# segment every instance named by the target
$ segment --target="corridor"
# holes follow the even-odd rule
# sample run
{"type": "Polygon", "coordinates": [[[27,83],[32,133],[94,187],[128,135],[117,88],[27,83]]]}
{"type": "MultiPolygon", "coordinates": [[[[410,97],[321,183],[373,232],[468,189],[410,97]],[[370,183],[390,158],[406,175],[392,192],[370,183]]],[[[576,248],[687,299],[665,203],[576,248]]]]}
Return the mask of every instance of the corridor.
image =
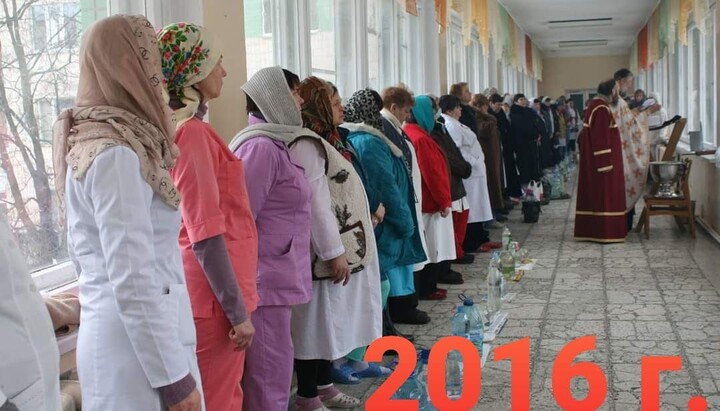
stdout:
{"type": "MultiPolygon", "coordinates": [[[[651,220],[650,241],[632,232],[625,244],[603,245],[573,242],[573,229],[575,204],[573,200],[557,200],[544,207],[538,224],[523,224],[521,212],[517,208],[510,215],[509,226],[514,236],[538,261],[535,269],[526,273],[519,283],[510,283],[509,291],[518,293],[512,302],[503,306],[509,315],[507,323],[492,348],[529,336],[531,340],[531,406],[533,410],[559,410],[552,395],[552,364],[558,352],[571,340],[586,335],[596,335],[596,351],[578,356],[579,361],[591,361],[601,366],[607,376],[608,394],[602,410],[638,410],[640,406],[640,358],[644,355],[682,356],[682,371],[663,373],[661,380],[661,410],[687,410],[690,397],[701,395],[708,400],[708,410],[720,410],[720,302],[720,270],[718,266],[719,245],[703,230],[699,230],[697,240],[691,240],[686,232],[680,232],[671,217],[656,217],[651,220]]],[[[485,283],[489,254],[480,254],[472,266],[454,266],[463,272],[466,284],[448,287],[449,300],[438,302],[422,301],[420,308],[431,315],[432,323],[422,326],[399,326],[400,330],[415,336],[417,345],[430,348],[438,339],[451,334],[450,319],[459,301],[455,297],[459,292],[477,298],[486,294],[485,283]]],[[[475,409],[485,411],[510,410],[511,387],[510,361],[492,362],[492,354],[483,369],[481,400],[475,409]]],[[[349,394],[367,397],[376,390],[381,381],[346,387],[349,394]]],[[[583,379],[575,379],[572,386],[575,397],[582,399],[587,393],[587,385],[583,379]]],[[[493,230],[493,236],[499,241],[500,230],[493,230]]]]}

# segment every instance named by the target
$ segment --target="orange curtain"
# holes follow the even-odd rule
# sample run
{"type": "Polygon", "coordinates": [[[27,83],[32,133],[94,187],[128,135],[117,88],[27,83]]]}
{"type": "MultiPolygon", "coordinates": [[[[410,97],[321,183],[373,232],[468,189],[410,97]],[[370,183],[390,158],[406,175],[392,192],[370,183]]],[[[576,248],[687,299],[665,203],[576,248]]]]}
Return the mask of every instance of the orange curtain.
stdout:
{"type": "Polygon", "coordinates": [[[649,26],[645,25],[640,32],[638,38],[638,66],[640,70],[648,69],[648,27],[649,26]]]}
{"type": "Polygon", "coordinates": [[[533,46],[531,38],[526,34],[525,37],[525,52],[527,71],[530,74],[534,74],[533,59],[533,46]]]}
{"type": "Polygon", "coordinates": [[[417,1],[418,0],[405,0],[405,8],[407,12],[408,13],[414,16],[418,16],[417,1]]]}
{"type": "Polygon", "coordinates": [[[439,31],[441,34],[445,32],[447,26],[448,16],[448,0],[435,0],[436,20],[439,26],[439,31]]]}

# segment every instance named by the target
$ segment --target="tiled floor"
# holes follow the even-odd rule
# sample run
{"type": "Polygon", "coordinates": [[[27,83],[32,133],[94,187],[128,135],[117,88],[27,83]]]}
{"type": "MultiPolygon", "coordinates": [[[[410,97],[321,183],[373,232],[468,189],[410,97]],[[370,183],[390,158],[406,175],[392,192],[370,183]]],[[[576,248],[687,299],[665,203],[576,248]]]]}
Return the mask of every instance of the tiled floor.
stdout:
{"type": "MultiPolygon", "coordinates": [[[[596,350],[578,358],[599,364],[607,375],[608,394],[601,410],[640,410],[640,357],[648,355],[678,355],[682,357],[682,371],[663,373],[661,380],[661,410],[687,410],[690,397],[701,395],[707,398],[710,410],[720,410],[720,246],[701,229],[693,242],[686,232],[679,231],[670,217],[655,217],[651,222],[650,241],[632,232],[625,244],[603,245],[573,242],[574,200],[552,201],[544,209],[538,224],[522,224],[520,211],[512,211],[509,223],[513,236],[538,259],[537,267],[525,275],[520,283],[511,283],[510,290],[519,293],[513,302],[504,306],[509,313],[509,320],[494,346],[529,336],[531,340],[531,406],[533,410],[559,410],[552,393],[552,364],[557,353],[572,339],[586,335],[596,335],[596,350]]],[[[418,344],[427,347],[450,333],[450,318],[458,302],[454,296],[461,292],[478,299],[485,293],[485,278],[489,255],[480,253],[473,265],[455,267],[464,273],[466,284],[459,286],[448,286],[450,298],[442,302],[421,302],[421,308],[429,312],[433,322],[424,326],[399,326],[402,331],[414,335],[418,344]]],[[[510,410],[510,362],[490,362],[482,369],[482,394],[476,410],[510,410]]],[[[341,387],[344,391],[367,399],[382,381],[365,381],[362,385],[341,387]]],[[[577,378],[572,385],[575,397],[581,399],[587,394],[587,383],[577,378]]],[[[500,230],[493,230],[493,239],[499,239],[500,230]]]]}

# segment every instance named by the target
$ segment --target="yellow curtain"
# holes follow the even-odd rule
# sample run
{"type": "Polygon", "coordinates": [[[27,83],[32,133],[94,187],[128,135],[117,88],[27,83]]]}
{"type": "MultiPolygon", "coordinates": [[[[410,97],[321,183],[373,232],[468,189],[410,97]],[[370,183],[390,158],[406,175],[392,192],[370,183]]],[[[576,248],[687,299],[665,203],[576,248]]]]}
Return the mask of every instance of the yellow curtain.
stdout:
{"type": "Polygon", "coordinates": [[[525,33],[516,24],[516,40],[515,44],[516,50],[516,63],[518,68],[521,72],[526,73],[527,69],[525,54],[525,33]]]}
{"type": "Polygon", "coordinates": [[[483,54],[487,56],[489,52],[489,39],[490,35],[488,17],[488,0],[476,0],[472,2],[472,13],[474,22],[478,29],[480,42],[483,49],[483,54]]]}
{"type": "Polygon", "coordinates": [[[460,6],[461,7],[460,14],[462,22],[462,28],[464,43],[465,46],[469,46],[471,43],[472,37],[471,37],[473,21],[473,17],[471,7],[471,0],[459,0],[460,6]]]}
{"type": "Polygon", "coordinates": [[[679,16],[677,28],[678,39],[681,44],[686,45],[688,44],[687,30],[687,26],[690,12],[694,7],[693,0],[679,0],[680,3],[679,16]]]}
{"type": "Polygon", "coordinates": [[[638,66],[638,49],[637,40],[633,42],[630,53],[630,70],[634,73],[639,73],[638,66]]]}
{"type": "Polygon", "coordinates": [[[452,4],[451,7],[456,11],[460,14],[463,10],[463,4],[464,0],[452,0],[452,4]]]}

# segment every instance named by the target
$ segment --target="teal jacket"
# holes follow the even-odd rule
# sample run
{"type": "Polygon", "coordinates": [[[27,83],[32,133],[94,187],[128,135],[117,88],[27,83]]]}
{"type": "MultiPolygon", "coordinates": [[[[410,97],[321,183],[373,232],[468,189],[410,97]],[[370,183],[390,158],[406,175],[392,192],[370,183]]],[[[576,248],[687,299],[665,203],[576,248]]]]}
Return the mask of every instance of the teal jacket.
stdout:
{"type": "Polygon", "coordinates": [[[427,260],[422,245],[418,225],[411,180],[400,149],[391,142],[381,131],[363,124],[345,124],[341,126],[349,131],[348,138],[355,149],[366,173],[368,185],[379,194],[380,202],[385,206],[385,216],[383,222],[376,227],[375,231],[381,270],[384,273],[396,267],[416,264],[427,260]]]}

